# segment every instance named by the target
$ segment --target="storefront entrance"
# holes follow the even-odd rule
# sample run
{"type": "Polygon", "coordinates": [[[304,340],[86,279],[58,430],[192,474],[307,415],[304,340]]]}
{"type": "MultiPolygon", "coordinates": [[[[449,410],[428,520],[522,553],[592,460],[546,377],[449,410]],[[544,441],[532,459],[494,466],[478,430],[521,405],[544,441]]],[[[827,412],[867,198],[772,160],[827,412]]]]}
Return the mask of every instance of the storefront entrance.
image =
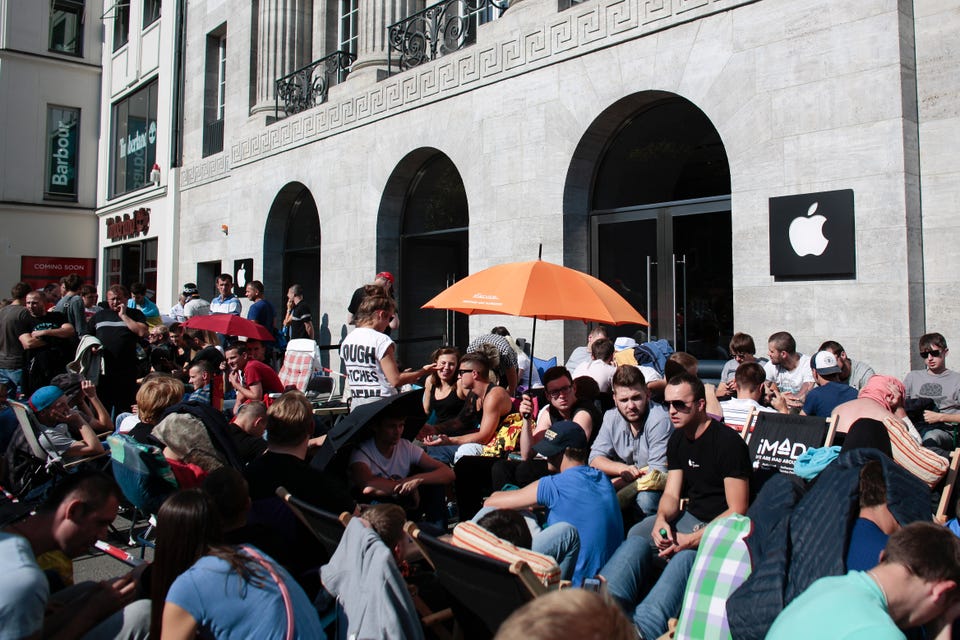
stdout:
{"type": "Polygon", "coordinates": [[[399,266],[397,292],[400,317],[398,356],[405,366],[422,366],[436,347],[442,344],[465,347],[468,341],[466,315],[440,310],[424,310],[420,307],[439,292],[468,273],[468,203],[461,175],[449,157],[436,149],[417,149],[402,160],[390,178],[382,202],[378,242],[379,264],[388,269],[392,262],[399,266]],[[394,263],[388,249],[391,242],[390,235],[398,232],[400,252],[394,263]]]}
{"type": "MultiPolygon", "coordinates": [[[[599,163],[593,191],[593,208],[590,214],[592,272],[623,294],[650,322],[650,327],[636,338],[667,338],[678,350],[687,351],[702,359],[722,359],[733,329],[732,266],[729,169],[722,143],[710,121],[695,105],[677,96],[651,102],[632,114],[613,135],[599,163]]],[[[642,326],[614,327],[615,335],[635,335],[642,326]]]]}

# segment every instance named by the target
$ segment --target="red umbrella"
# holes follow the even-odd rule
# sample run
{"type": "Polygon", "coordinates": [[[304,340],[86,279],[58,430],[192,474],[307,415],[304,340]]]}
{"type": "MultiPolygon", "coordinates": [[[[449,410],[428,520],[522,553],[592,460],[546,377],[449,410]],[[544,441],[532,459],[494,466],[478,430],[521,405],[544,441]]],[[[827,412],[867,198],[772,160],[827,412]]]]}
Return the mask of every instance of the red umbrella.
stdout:
{"type": "Polygon", "coordinates": [[[251,338],[263,341],[274,341],[274,337],[269,330],[257,323],[231,314],[213,314],[201,316],[194,316],[187,319],[183,326],[189,329],[206,330],[226,335],[251,338]]]}

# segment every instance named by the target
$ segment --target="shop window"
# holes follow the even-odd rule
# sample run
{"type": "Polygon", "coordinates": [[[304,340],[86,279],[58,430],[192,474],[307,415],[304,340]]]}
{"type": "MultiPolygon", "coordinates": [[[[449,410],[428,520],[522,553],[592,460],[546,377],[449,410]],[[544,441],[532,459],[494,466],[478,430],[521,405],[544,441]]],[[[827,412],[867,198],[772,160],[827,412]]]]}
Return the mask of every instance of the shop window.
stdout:
{"type": "Polygon", "coordinates": [[[154,81],[148,85],[136,91],[114,105],[112,109],[111,172],[111,197],[121,195],[149,185],[150,172],[156,159],[157,115],[157,93],[158,83],[154,81]]]}
{"type": "Polygon", "coordinates": [[[161,12],[161,0],[144,0],[143,9],[143,17],[142,26],[144,29],[159,19],[161,12]]]}
{"type": "Polygon", "coordinates": [[[82,44],[84,13],[84,2],[80,0],[53,0],[51,5],[49,51],[76,56],[82,56],[82,44]]]}
{"type": "Polygon", "coordinates": [[[151,239],[142,241],[127,243],[106,248],[104,252],[105,288],[118,283],[128,287],[135,282],[143,282],[149,290],[156,291],[157,281],[157,239],[151,239]]]}
{"type": "Polygon", "coordinates": [[[77,201],[77,173],[78,163],[80,110],[75,108],[54,106],[47,106],[47,132],[45,154],[45,171],[44,194],[45,199],[77,201]]]}

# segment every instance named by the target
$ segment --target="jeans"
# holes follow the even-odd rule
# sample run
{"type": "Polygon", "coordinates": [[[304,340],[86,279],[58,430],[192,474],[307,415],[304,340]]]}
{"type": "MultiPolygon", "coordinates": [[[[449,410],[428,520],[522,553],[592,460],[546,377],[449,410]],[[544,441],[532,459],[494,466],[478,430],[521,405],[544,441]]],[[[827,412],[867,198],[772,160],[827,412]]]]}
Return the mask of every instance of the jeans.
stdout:
{"type": "MultiPolygon", "coordinates": [[[[659,561],[657,549],[651,536],[656,519],[655,513],[630,529],[628,536],[600,572],[606,580],[608,591],[617,601],[628,616],[632,614],[633,621],[643,638],[649,639],[656,638],[666,632],[669,618],[678,616],[680,610],[687,581],[696,556],[696,550],[690,549],[679,552],[670,558],[659,578],[651,585],[655,563],[659,561]]],[[[672,524],[676,530],[683,533],[691,533],[696,525],[703,524],[691,514],[684,514],[672,524]]]]}
{"type": "Polygon", "coordinates": [[[0,369],[0,383],[5,384],[8,389],[8,393],[11,398],[15,398],[20,391],[22,383],[22,376],[23,370],[19,368],[15,369],[0,369]]]}
{"type": "Polygon", "coordinates": [[[475,443],[469,443],[462,445],[451,444],[449,445],[441,445],[425,446],[424,451],[431,457],[438,461],[450,465],[454,465],[463,455],[480,455],[483,446],[475,443]]]}
{"type": "MultiPolygon", "coordinates": [[[[571,580],[576,566],[580,549],[579,535],[575,527],[567,523],[556,523],[542,529],[531,512],[521,512],[532,535],[531,550],[555,559],[560,569],[562,580],[571,580]]],[[[473,518],[473,522],[477,522],[486,514],[496,510],[491,507],[482,507],[473,518]]]]}
{"type": "Polygon", "coordinates": [[[640,517],[645,517],[656,514],[660,500],[662,496],[663,491],[641,491],[636,494],[635,503],[636,507],[640,512],[640,517]]]}

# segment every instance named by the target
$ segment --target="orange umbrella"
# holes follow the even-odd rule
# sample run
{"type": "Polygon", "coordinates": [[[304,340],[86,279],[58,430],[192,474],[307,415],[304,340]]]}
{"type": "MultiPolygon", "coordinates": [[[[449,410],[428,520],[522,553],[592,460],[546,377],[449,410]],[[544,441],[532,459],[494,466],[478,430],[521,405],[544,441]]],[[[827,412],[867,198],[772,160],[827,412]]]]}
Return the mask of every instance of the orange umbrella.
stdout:
{"type": "Polygon", "coordinates": [[[540,260],[497,265],[473,274],[454,284],[426,303],[423,308],[455,310],[466,314],[498,314],[546,320],[558,319],[592,321],[615,325],[626,324],[648,325],[647,321],[617,292],[601,281],[580,271],[540,260]]]}

